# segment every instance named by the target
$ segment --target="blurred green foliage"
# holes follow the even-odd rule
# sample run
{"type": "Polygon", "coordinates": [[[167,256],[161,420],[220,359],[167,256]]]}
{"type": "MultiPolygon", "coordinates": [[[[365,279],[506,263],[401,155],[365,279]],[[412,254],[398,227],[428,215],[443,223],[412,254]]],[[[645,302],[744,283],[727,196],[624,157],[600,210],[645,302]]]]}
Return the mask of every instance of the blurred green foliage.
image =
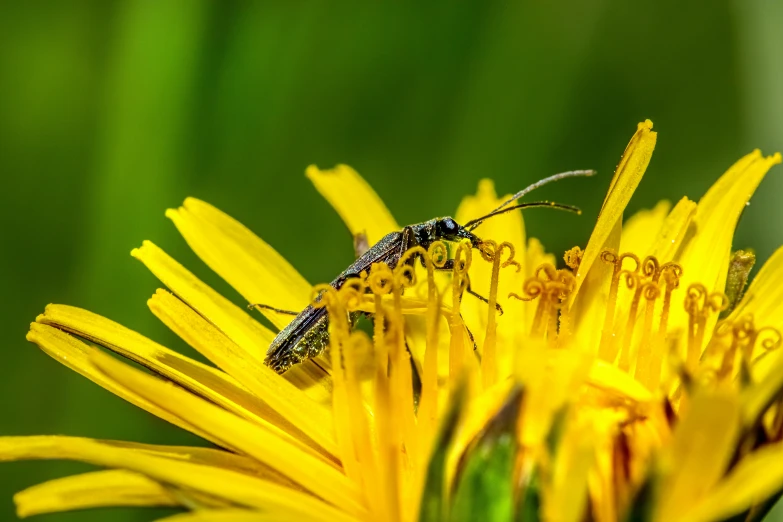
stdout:
{"type": "MultiPolygon", "coordinates": [[[[0,228],[2,232],[0,326],[3,333],[0,391],[0,435],[52,433],[163,443],[195,443],[190,436],[134,408],[54,362],[23,340],[27,326],[48,302],[70,303],[104,314],[177,349],[185,349],[147,310],[145,302],[159,284],[127,254],[144,239],[150,238],[228,296],[242,300],[192,255],[162,213],[189,195],[204,198],[238,218],[283,253],[313,283],[332,279],[352,258],[351,239],[337,217],[302,175],[306,165],[352,164],[377,189],[401,224],[454,212],[461,196],[474,190],[480,177],[494,178],[499,192],[512,192],[545,175],[576,168],[597,168],[601,176],[550,186],[539,195],[583,206],[583,217],[532,210],[526,217],[529,231],[556,252],[585,242],[614,167],[637,122],[650,117],[660,134],[656,154],[630,208],[650,207],[660,198],[698,197],[730,164],[756,146],[770,152],[783,148],[782,4],[774,1],[648,2],[404,2],[207,2],[202,0],[115,2],[97,1],[0,3],[0,228]]],[[[772,173],[747,211],[737,237],[737,247],[753,246],[763,261],[783,240],[782,173],[772,173]]],[[[0,521],[13,519],[12,493],[32,484],[88,467],[70,463],[28,462],[0,465],[0,521]]],[[[166,511],[101,511],[40,517],[41,521],[148,520],[166,511]]]]}

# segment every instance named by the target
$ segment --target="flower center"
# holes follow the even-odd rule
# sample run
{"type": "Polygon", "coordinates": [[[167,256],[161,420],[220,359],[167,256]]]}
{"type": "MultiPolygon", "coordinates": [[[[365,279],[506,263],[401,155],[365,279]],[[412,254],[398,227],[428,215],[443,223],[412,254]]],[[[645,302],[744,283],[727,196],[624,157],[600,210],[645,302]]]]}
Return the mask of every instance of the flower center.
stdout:
{"type": "MultiPolygon", "coordinates": [[[[750,380],[749,368],[768,351],[780,347],[783,337],[772,327],[755,328],[752,316],[734,318],[727,314],[736,302],[721,292],[711,292],[702,284],[691,284],[686,291],[684,308],[688,315],[686,336],[670,336],[668,331],[673,292],[678,290],[683,269],[677,262],[661,263],[653,255],[642,259],[632,253],[617,254],[609,249],[600,254],[601,261],[611,266],[612,271],[597,350],[598,358],[609,363],[630,374],[650,391],[658,389],[666,372],[665,362],[670,362],[678,373],[687,377],[718,382],[729,382],[737,373],[737,359],[740,359],[740,374],[746,382],[750,380]],[[723,312],[724,319],[710,332],[715,315],[723,312]],[[764,351],[754,357],[755,347],[759,347],[764,351]]],[[[522,295],[512,294],[508,296],[527,301],[538,300],[530,333],[532,337],[545,338],[550,347],[566,347],[572,334],[570,296],[575,287],[575,277],[570,269],[556,269],[552,264],[541,264],[524,283],[522,295]]],[[[579,264],[582,250],[575,248],[565,254],[566,263],[574,270],[579,264]]]]}

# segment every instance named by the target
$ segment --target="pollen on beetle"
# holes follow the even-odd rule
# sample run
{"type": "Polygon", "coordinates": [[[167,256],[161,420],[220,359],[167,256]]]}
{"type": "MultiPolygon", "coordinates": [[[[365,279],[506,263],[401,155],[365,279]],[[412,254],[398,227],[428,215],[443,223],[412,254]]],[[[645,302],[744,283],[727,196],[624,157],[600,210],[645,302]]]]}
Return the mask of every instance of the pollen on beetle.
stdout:
{"type": "Polygon", "coordinates": [[[574,247],[566,251],[563,258],[567,266],[574,272],[576,272],[581,262],[584,253],[582,249],[578,246],[574,246],[574,247]]]}

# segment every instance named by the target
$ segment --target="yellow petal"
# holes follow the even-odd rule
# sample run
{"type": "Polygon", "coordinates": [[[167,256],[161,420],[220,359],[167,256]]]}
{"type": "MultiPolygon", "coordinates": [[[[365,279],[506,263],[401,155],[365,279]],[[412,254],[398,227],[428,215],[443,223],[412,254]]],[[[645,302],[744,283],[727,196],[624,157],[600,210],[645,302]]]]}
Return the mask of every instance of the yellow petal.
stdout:
{"type": "Polygon", "coordinates": [[[331,402],[333,385],[329,365],[325,363],[326,358],[322,355],[313,359],[304,361],[291,367],[283,374],[283,378],[305,393],[313,401],[328,409],[331,409],[331,402]]]}
{"type": "Polygon", "coordinates": [[[258,425],[244,420],[204,400],[122,363],[111,357],[101,354],[93,359],[100,370],[164,409],[178,412],[184,419],[203,430],[211,433],[242,452],[267,465],[318,496],[356,515],[365,511],[356,485],[348,480],[341,472],[317,457],[258,425]]]}
{"type": "MultiPolygon", "coordinates": [[[[729,317],[728,321],[734,321],[746,316],[752,316],[757,329],[768,327],[783,331],[783,247],[777,250],[762,267],[746,291],[741,301],[729,317]]],[[[752,355],[755,360],[752,370],[752,375],[758,384],[743,391],[747,420],[752,423],[783,386],[783,359],[780,349],[766,354],[758,347],[761,343],[756,341],[757,351],[752,355]]]]}
{"type": "Polygon", "coordinates": [[[768,326],[779,328],[783,327],[783,247],[777,249],[761,268],[745,292],[742,299],[730,316],[730,320],[735,320],[746,315],[753,315],[757,328],[768,326]]]}
{"type": "Polygon", "coordinates": [[[520,376],[524,377],[523,385],[525,389],[526,418],[521,427],[521,441],[524,446],[544,444],[549,434],[556,415],[565,408],[569,401],[582,393],[591,368],[594,357],[577,350],[549,349],[542,341],[530,343],[525,359],[520,359],[517,364],[524,362],[525,369],[520,368],[520,376]]]}
{"type": "Polygon", "coordinates": [[[147,476],[159,482],[174,485],[199,492],[244,506],[287,514],[294,519],[298,518],[325,521],[355,521],[352,516],[309,494],[282,486],[273,482],[223,468],[186,461],[180,461],[127,447],[117,443],[57,437],[58,444],[47,446],[39,452],[43,437],[0,437],[0,461],[45,458],[77,460],[105,467],[131,470],[147,476]]]}
{"type": "Polygon", "coordinates": [[[168,349],[129,329],[91,312],[73,307],[62,305],[48,305],[44,314],[39,316],[36,321],[43,324],[48,324],[86,338],[138,363],[189,390],[247,419],[256,420],[263,417],[266,409],[256,396],[252,395],[233,378],[225,373],[168,349]]]}
{"type": "Polygon", "coordinates": [[[557,451],[552,480],[551,490],[544,509],[551,519],[566,522],[578,522],[583,520],[588,497],[588,474],[595,461],[596,432],[595,419],[571,420],[568,426],[557,451]]]}
{"type": "Polygon", "coordinates": [[[528,241],[526,248],[525,264],[526,268],[525,273],[527,277],[531,276],[537,267],[543,264],[552,264],[556,267],[557,261],[554,254],[546,252],[540,240],[531,237],[528,241]]]}
{"type": "Polygon", "coordinates": [[[637,130],[624,151],[616,170],[576,275],[576,287],[569,300],[574,330],[574,341],[580,349],[594,353],[598,351],[602,327],[595,326],[604,324],[604,316],[612,271],[610,266],[598,260],[601,253],[606,250],[619,251],[622,232],[622,215],[626,206],[644,174],[651,158],[658,135],[652,130],[652,122],[647,120],[637,126],[637,130]],[[589,280],[589,284],[583,284],[589,280]]]}
{"type": "Polygon", "coordinates": [[[19,518],[42,514],[111,506],[176,506],[180,504],[167,488],[145,476],[135,472],[123,470],[107,470],[82,474],[53,480],[28,488],[13,496],[19,518]]]}
{"type": "MultiPolygon", "coordinates": [[[[189,197],[179,209],[169,209],[166,213],[191,247],[201,259],[241,294],[251,304],[264,304],[283,310],[300,311],[308,305],[310,300],[311,286],[287,261],[270,246],[237,221],[205,202],[189,197]]],[[[290,322],[292,316],[265,310],[261,311],[277,328],[282,328],[290,322]]]]}
{"type": "Polygon", "coordinates": [[[295,437],[300,441],[310,445],[313,441],[332,454],[336,453],[333,422],[330,410],[316,404],[295,387],[255,358],[245,356],[244,352],[220,331],[181,301],[167,292],[160,290],[147,302],[153,313],[190,345],[232,376],[257,397],[264,401],[258,405],[260,416],[267,421],[260,424],[283,438],[295,437]],[[286,430],[281,432],[277,427],[286,430]]]}
{"type": "Polygon", "coordinates": [[[233,471],[287,485],[291,488],[292,483],[264,464],[242,455],[216,449],[186,446],[169,446],[146,444],[122,441],[92,439],[79,437],[57,436],[26,436],[22,437],[0,437],[0,462],[24,460],[45,460],[60,459],[81,461],[101,466],[105,463],[94,457],[96,447],[107,447],[184,462],[196,464],[233,471]]]}
{"type": "Polygon", "coordinates": [[[150,241],[144,241],[141,247],[132,251],[131,255],[142,262],[152,273],[176,295],[213,324],[246,351],[247,355],[263,360],[267,348],[275,336],[273,332],[256,321],[244,310],[227,299],[197,278],[190,272],[150,241]]]}
{"type": "Polygon", "coordinates": [[[646,403],[652,401],[653,397],[649,390],[626,372],[620,369],[616,366],[600,360],[596,360],[591,366],[587,382],[591,385],[596,387],[611,395],[624,399],[630,399],[638,403],[646,403]]]}
{"type": "MultiPolygon", "coordinates": [[[[757,150],[738,161],[713,185],[699,202],[693,222],[691,238],[686,237],[683,247],[675,259],[683,266],[683,275],[680,281],[680,288],[687,289],[692,283],[701,283],[711,292],[724,292],[735,226],[741,214],[756,188],[770,168],[781,161],[781,154],[765,157],[757,150]]],[[[684,308],[672,306],[670,320],[670,331],[684,329],[689,317],[684,308]]],[[[717,314],[713,314],[706,328],[710,332],[717,320],[717,314]]]]}
{"type": "Polygon", "coordinates": [[[623,223],[620,247],[620,252],[632,252],[643,258],[651,249],[651,245],[654,240],[660,231],[672,205],[669,201],[662,200],[652,209],[639,211],[623,223]]]}
{"type": "Polygon", "coordinates": [[[742,390],[741,395],[743,411],[742,413],[743,421],[747,427],[753,426],[759,417],[772,403],[779,395],[783,386],[783,357],[780,353],[776,353],[773,357],[766,357],[764,360],[765,363],[761,372],[759,372],[758,364],[754,366],[753,371],[756,373],[763,373],[766,375],[756,383],[742,390]]]}
{"type": "Polygon", "coordinates": [[[313,183],[318,191],[332,206],[338,213],[350,231],[354,235],[361,233],[366,234],[370,247],[387,234],[401,229],[381,199],[364,179],[351,167],[344,165],[337,165],[334,169],[322,170],[311,164],[306,170],[306,175],[313,183]]]}
{"type": "Polygon", "coordinates": [[[677,515],[685,512],[702,499],[719,480],[725,471],[734,451],[739,425],[739,404],[735,397],[716,395],[696,395],[691,402],[687,412],[674,430],[672,445],[663,462],[662,470],[665,480],[661,487],[659,502],[654,520],[661,522],[681,520],[677,515]]]}
{"type": "MultiPolygon", "coordinates": [[[[203,510],[194,512],[178,514],[173,516],[159,519],[155,522],[278,522],[285,519],[287,513],[281,513],[256,511],[233,509],[225,510],[203,510]]],[[[301,519],[302,522],[306,522],[310,519],[301,519]]]]}
{"type": "Polygon", "coordinates": [[[576,275],[577,285],[574,295],[577,293],[588,273],[603,249],[618,221],[622,219],[622,215],[625,208],[645,172],[651,158],[657,138],[657,133],[651,131],[653,124],[649,119],[638,125],[637,130],[627,146],[621,158],[600,211],[597,222],[590,238],[581,263],[576,275]]]}
{"type": "MultiPolygon", "coordinates": [[[[605,322],[606,310],[613,267],[606,263],[600,262],[593,265],[586,278],[581,290],[571,305],[571,312],[574,329],[573,343],[579,349],[587,353],[598,354],[605,322]]],[[[606,250],[618,251],[621,239],[622,224],[618,219],[602,246],[601,251],[606,250]]]]}
{"type": "Polygon", "coordinates": [[[707,522],[715,520],[727,520],[752,506],[760,503],[779,491],[783,485],[783,444],[777,443],[765,446],[742,458],[721,482],[716,485],[705,498],[686,514],[686,519],[691,522],[707,522]]]}
{"type": "MultiPolygon", "coordinates": [[[[158,279],[162,282],[176,295],[227,336],[249,356],[263,361],[267,349],[275,336],[273,332],[250,317],[245,310],[237,306],[202,282],[153,243],[145,241],[141,247],[132,251],[131,255],[143,262],[158,279]]],[[[311,398],[322,404],[330,404],[331,382],[326,373],[318,366],[309,361],[296,366],[284,374],[285,378],[304,391],[311,398]]]]}
{"type": "Polygon", "coordinates": [[[137,394],[109,378],[95,368],[90,359],[92,355],[100,350],[90,346],[70,335],[50,326],[37,323],[32,323],[26,339],[36,344],[46,353],[56,360],[114,394],[136,406],[166,421],[219,445],[220,443],[217,439],[191,425],[179,417],[164,410],[144,399],[137,394]]]}
{"type": "Polygon", "coordinates": [[[671,261],[674,257],[677,251],[681,246],[696,210],[697,204],[686,197],[683,197],[672,210],[666,218],[656,236],[651,246],[649,254],[655,256],[661,264],[671,261]]]}

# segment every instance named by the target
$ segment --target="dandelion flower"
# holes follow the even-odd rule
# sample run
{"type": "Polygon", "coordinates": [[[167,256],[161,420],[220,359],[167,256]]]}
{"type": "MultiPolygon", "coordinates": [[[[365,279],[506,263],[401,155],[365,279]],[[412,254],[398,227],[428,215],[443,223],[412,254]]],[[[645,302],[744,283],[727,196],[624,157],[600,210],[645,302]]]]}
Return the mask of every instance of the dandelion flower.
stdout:
{"type": "MultiPolygon", "coordinates": [[[[783,248],[770,257],[746,291],[753,253],[733,250],[732,233],[748,199],[780,155],[764,157],[757,150],[736,162],[697,203],[684,198],[672,206],[666,201],[623,222],[623,212],[652,157],[656,136],[649,121],[640,124],[622,156],[588,242],[567,252],[563,269],[536,239],[527,239],[519,211],[491,218],[479,228],[482,245],[436,243],[408,251],[396,266],[378,264],[338,288],[310,284],[272,248],[231,217],[194,198],[167,214],[199,257],[251,303],[267,303],[282,310],[327,309],[329,348],[278,375],[263,362],[276,333],[201,281],[149,241],[131,253],[165,285],[148,302],[151,312],[214,365],[199,363],[99,315],[69,306],[50,304],[32,325],[27,338],[61,363],[126,400],[212,443],[213,447],[173,447],[59,436],[0,437],[0,460],[67,459],[83,461],[105,469],[43,483],[15,495],[19,516],[103,506],[179,506],[187,510],[170,521],[333,520],[337,521],[492,520],[612,521],[623,520],[679,521],[760,520],[783,490],[783,360],[779,351],[783,321],[783,248]],[[372,336],[353,329],[350,318],[362,312],[374,318],[372,336]],[[465,294],[469,284],[488,304],[465,294]]],[[[310,167],[306,173],[351,229],[370,245],[400,227],[372,189],[348,166],[325,171],[310,167]]],[[[504,203],[487,180],[456,209],[455,221],[465,224],[504,203]]],[[[269,308],[259,310],[276,329],[284,329],[292,317],[269,308]]]]}

